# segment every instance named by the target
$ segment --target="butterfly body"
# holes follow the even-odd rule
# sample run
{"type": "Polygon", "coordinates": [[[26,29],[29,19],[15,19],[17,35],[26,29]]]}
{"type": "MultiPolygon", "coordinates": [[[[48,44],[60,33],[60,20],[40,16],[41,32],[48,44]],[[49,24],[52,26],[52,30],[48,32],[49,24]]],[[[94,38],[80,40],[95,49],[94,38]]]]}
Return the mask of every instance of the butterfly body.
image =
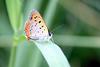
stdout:
{"type": "Polygon", "coordinates": [[[52,35],[50,35],[45,23],[43,19],[39,13],[38,11],[34,10],[30,13],[32,14],[30,15],[28,20],[26,22],[25,26],[25,30],[26,36],[28,40],[49,40],[50,39],[52,35]]]}

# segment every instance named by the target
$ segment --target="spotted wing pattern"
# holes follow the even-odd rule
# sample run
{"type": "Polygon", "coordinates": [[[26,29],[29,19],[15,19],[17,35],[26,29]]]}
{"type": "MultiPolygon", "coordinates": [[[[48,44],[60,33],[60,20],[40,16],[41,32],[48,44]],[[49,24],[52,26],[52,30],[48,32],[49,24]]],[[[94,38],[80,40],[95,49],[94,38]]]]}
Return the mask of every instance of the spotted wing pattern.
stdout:
{"type": "Polygon", "coordinates": [[[43,19],[37,10],[33,10],[31,13],[31,15],[30,15],[28,20],[25,25],[25,29],[26,35],[28,39],[29,41],[29,39],[36,40],[48,39],[50,37],[49,34],[48,30],[45,23],[43,19]]]}

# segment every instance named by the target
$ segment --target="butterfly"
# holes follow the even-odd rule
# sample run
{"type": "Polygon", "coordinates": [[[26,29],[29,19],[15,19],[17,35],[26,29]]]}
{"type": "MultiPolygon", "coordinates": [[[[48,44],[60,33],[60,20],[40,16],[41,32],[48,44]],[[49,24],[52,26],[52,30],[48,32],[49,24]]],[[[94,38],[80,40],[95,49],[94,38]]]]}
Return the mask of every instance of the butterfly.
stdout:
{"type": "Polygon", "coordinates": [[[51,32],[49,32],[44,20],[43,19],[39,12],[37,10],[33,9],[30,14],[28,19],[27,20],[25,24],[25,29],[24,30],[26,34],[27,39],[30,40],[50,40],[52,36],[51,32]]]}

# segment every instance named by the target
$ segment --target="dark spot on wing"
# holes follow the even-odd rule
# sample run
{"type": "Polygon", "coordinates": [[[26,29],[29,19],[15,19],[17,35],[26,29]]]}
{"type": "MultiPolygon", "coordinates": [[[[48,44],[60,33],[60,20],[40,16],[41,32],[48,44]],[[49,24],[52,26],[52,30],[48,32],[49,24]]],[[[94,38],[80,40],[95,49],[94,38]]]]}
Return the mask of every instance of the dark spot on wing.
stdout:
{"type": "Polygon", "coordinates": [[[43,34],[43,31],[42,32],[43,34]]]}
{"type": "Polygon", "coordinates": [[[37,24],[36,22],[35,27],[37,24]]]}
{"type": "Polygon", "coordinates": [[[38,22],[41,23],[41,21],[38,22]]]}
{"type": "Polygon", "coordinates": [[[36,19],[38,17],[36,16],[33,18],[36,19]]]}
{"type": "Polygon", "coordinates": [[[32,20],[32,17],[30,17],[30,20],[32,20]]]}
{"type": "Polygon", "coordinates": [[[36,19],[35,22],[37,21],[36,19]]]}

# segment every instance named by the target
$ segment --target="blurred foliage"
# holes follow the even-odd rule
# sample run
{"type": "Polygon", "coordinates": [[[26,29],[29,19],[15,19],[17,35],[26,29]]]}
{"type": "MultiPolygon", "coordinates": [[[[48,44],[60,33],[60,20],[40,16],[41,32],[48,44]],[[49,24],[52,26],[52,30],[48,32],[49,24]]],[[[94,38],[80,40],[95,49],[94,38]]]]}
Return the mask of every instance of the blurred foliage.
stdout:
{"type": "Polygon", "coordinates": [[[25,67],[48,67],[48,65],[44,58],[41,54],[40,52],[35,45],[33,47],[32,45],[34,44],[26,42],[24,36],[24,24],[27,18],[29,13],[33,8],[38,10],[44,18],[50,30],[53,34],[54,42],[55,42],[60,46],[64,53],[68,58],[69,62],[71,65],[71,67],[100,67],[100,25],[100,1],[98,0],[0,0],[0,67],[20,67],[18,66],[25,67]],[[20,61],[20,62],[17,61],[21,60],[20,61]]]}

